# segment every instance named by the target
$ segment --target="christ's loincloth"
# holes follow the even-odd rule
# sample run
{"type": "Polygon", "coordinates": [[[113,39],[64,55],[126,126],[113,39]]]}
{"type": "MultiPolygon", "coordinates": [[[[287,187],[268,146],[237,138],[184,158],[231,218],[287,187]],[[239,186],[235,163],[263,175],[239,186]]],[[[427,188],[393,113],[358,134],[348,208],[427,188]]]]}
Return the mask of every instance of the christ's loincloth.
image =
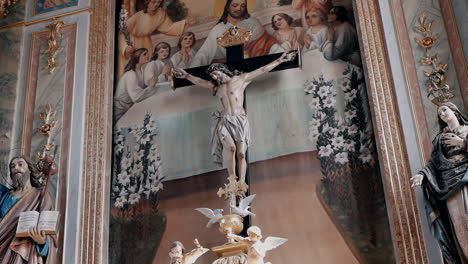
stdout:
{"type": "Polygon", "coordinates": [[[222,167],[223,161],[223,145],[222,141],[228,134],[236,142],[245,142],[250,147],[250,128],[249,123],[247,117],[245,113],[231,115],[223,113],[222,111],[215,111],[212,116],[213,116],[212,143],[212,155],[215,163],[222,167]]]}

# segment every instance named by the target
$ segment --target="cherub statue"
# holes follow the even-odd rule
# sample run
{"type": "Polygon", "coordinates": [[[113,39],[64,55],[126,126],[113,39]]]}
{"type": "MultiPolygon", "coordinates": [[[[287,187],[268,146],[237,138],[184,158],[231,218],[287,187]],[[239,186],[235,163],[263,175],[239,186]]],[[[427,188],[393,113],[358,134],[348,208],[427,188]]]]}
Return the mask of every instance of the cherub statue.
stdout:
{"type": "Polygon", "coordinates": [[[199,243],[197,239],[196,240],[195,238],[194,243],[197,247],[188,253],[184,254],[185,250],[184,246],[183,245],[180,241],[176,241],[172,243],[169,254],[170,258],[170,264],[192,264],[201,256],[206,253],[209,249],[202,247],[199,243]]]}
{"type": "Polygon", "coordinates": [[[249,227],[247,230],[248,237],[242,237],[231,233],[227,235],[229,239],[233,239],[239,242],[243,241],[248,244],[248,249],[247,253],[248,255],[246,264],[271,264],[270,262],[264,263],[264,259],[266,252],[279,246],[285,243],[288,239],[276,237],[267,237],[263,243],[261,240],[262,237],[260,228],[256,226],[249,227]]]}

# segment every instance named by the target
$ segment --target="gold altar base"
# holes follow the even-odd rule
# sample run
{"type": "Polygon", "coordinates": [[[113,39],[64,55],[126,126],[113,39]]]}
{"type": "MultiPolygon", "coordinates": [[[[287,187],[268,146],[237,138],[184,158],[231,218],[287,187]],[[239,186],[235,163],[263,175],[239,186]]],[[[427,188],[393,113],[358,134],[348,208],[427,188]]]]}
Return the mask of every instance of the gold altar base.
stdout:
{"type": "Polygon", "coordinates": [[[233,256],[244,253],[245,255],[247,252],[247,244],[242,242],[237,242],[239,243],[231,243],[220,246],[214,247],[211,250],[219,257],[226,257],[233,256]]]}

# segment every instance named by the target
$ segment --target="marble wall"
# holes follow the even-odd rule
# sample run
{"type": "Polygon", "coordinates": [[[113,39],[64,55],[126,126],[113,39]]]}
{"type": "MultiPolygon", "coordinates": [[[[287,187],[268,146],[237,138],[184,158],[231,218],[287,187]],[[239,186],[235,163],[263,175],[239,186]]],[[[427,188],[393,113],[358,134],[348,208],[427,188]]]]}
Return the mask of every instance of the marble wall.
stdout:
{"type": "Polygon", "coordinates": [[[2,19],[0,19],[0,27],[24,21],[25,17],[25,9],[26,1],[28,0],[19,0],[16,4],[12,6],[8,9],[9,13],[2,19]]]}
{"type": "Polygon", "coordinates": [[[64,203],[60,201],[64,195],[57,193],[57,187],[63,191],[67,188],[59,182],[66,182],[67,172],[67,164],[69,148],[69,143],[71,108],[75,62],[76,40],[76,24],[68,24],[59,29],[61,36],[59,42],[61,47],[56,56],[57,67],[51,72],[47,68],[49,56],[45,51],[49,48],[48,31],[32,32],[30,44],[29,62],[27,70],[28,74],[26,82],[26,86],[23,128],[21,132],[22,142],[22,146],[24,153],[28,153],[33,157],[39,153],[42,153],[45,145],[50,144],[55,145],[50,154],[54,155],[55,161],[59,166],[59,170],[57,175],[49,180],[51,182],[49,190],[53,197],[56,197],[56,207],[64,203]],[[51,110],[55,112],[56,125],[50,134],[50,139],[39,130],[46,122],[40,117],[41,113],[45,113],[47,106],[50,106],[51,110]]]}
{"type": "MultiPolygon", "coordinates": [[[[83,162],[85,101],[89,26],[89,0],[71,0],[48,9],[43,12],[36,10],[43,0],[21,0],[9,9],[9,14],[0,21],[0,90],[2,95],[0,99],[0,184],[7,184],[9,158],[24,153],[32,157],[41,150],[46,138],[37,130],[44,123],[39,116],[39,112],[44,112],[46,104],[50,103],[57,113],[58,127],[54,132],[52,141],[56,146],[55,161],[59,166],[59,172],[53,178],[49,190],[55,199],[55,209],[60,211],[60,227],[58,235],[59,250],[58,263],[76,263],[79,228],[81,180],[83,162]],[[54,18],[64,22],[64,26],[60,30],[60,48],[56,57],[57,67],[51,75],[47,69],[48,55],[44,53],[48,48],[48,26],[54,18]]],[[[54,1],[60,3],[65,1],[54,1]]]]}
{"type": "Polygon", "coordinates": [[[2,65],[0,68],[0,87],[2,96],[0,98],[0,179],[0,183],[6,184],[8,177],[8,164],[10,156],[10,148],[19,148],[18,144],[13,144],[12,138],[14,118],[15,104],[17,92],[19,68],[19,59],[21,56],[21,50],[23,27],[16,27],[7,29],[0,30],[0,53],[0,60],[2,65]]]}
{"type": "Polygon", "coordinates": [[[468,1],[464,0],[452,0],[452,5],[456,19],[457,24],[458,28],[458,32],[460,35],[461,41],[463,46],[465,57],[465,59],[468,59],[468,16],[466,15],[468,12],[468,1]]]}

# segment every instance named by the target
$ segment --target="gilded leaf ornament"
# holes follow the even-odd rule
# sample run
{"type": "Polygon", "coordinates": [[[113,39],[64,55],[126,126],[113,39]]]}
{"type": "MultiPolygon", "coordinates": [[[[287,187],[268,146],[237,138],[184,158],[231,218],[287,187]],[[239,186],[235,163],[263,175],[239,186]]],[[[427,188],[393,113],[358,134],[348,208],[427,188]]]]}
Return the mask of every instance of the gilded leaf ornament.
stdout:
{"type": "Polygon", "coordinates": [[[429,22],[427,20],[427,16],[424,12],[419,18],[420,25],[415,26],[414,30],[422,35],[422,38],[415,37],[415,42],[425,50],[424,56],[420,59],[421,64],[428,66],[432,66],[432,69],[424,69],[423,72],[427,78],[428,96],[431,101],[437,105],[446,102],[455,96],[449,91],[451,90],[450,86],[446,82],[446,72],[448,67],[448,63],[437,63],[438,59],[437,54],[431,55],[430,51],[440,37],[440,34],[432,34],[433,21],[429,22]]]}
{"type": "Polygon", "coordinates": [[[62,48],[60,47],[61,43],[60,41],[61,35],[60,30],[64,23],[63,21],[58,21],[56,20],[50,24],[45,27],[49,29],[49,33],[47,38],[48,40],[48,47],[46,51],[43,53],[48,55],[47,65],[47,69],[50,74],[52,74],[55,68],[61,65],[56,62],[56,56],[58,52],[62,48]]]}
{"type": "Polygon", "coordinates": [[[9,12],[9,8],[10,8],[18,2],[15,0],[0,0],[0,20],[7,16],[9,12]]]}

